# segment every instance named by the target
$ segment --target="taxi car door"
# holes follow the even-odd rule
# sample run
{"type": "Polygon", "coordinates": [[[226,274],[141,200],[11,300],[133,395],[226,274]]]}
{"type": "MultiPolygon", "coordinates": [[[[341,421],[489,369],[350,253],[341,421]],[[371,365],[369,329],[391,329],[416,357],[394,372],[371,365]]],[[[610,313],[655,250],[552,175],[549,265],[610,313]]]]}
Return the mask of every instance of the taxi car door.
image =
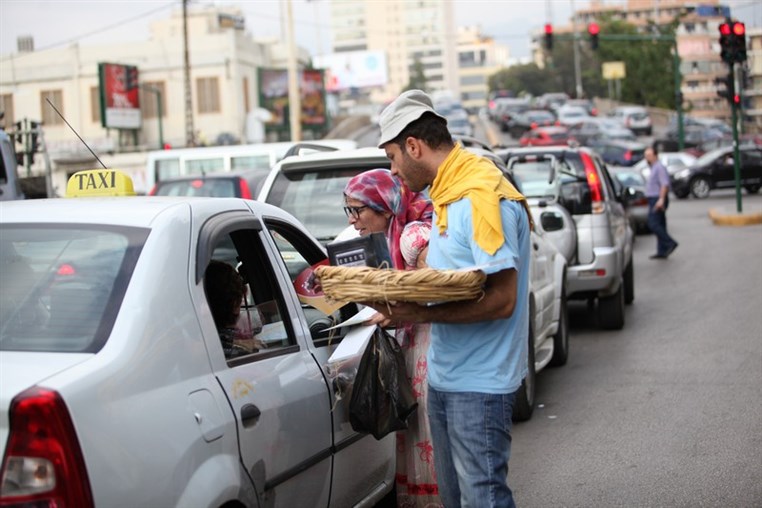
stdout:
{"type": "MultiPolygon", "coordinates": [[[[394,480],[395,462],[395,437],[394,432],[379,441],[368,434],[357,433],[350,425],[348,407],[351,394],[344,385],[343,390],[331,380],[331,398],[335,452],[331,506],[352,506],[359,499],[391,487],[394,480]]],[[[273,218],[265,218],[265,225],[275,246],[281,254],[284,282],[290,285],[304,269],[325,259],[326,255],[318,244],[287,223],[273,218]]],[[[329,316],[306,304],[301,305],[303,312],[299,314],[312,353],[327,379],[333,379],[326,367],[329,358],[348,331],[346,327],[323,332],[326,327],[342,322],[357,313],[357,305],[349,303],[329,316]]],[[[291,296],[296,300],[296,292],[290,292],[291,296]]]]}
{"type": "Polygon", "coordinates": [[[236,419],[241,460],[256,489],[261,507],[328,506],[331,486],[331,410],[327,385],[306,344],[299,318],[300,310],[289,295],[285,295],[274,266],[278,256],[262,240],[260,222],[250,214],[238,213],[217,214],[201,228],[197,244],[195,278],[192,291],[212,366],[236,419]],[[246,323],[258,341],[242,354],[224,351],[204,291],[204,271],[212,259],[225,262],[236,268],[243,278],[246,290],[239,323],[246,323]]]}

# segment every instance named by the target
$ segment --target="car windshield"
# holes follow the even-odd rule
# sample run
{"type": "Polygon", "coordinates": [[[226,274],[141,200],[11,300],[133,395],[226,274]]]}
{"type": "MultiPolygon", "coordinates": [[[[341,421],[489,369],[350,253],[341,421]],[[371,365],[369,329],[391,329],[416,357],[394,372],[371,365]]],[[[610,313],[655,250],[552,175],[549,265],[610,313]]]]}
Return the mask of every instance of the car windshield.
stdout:
{"type": "Polygon", "coordinates": [[[6,351],[95,352],[105,343],[109,335],[141,249],[148,235],[148,230],[135,228],[98,227],[78,225],[32,226],[27,224],[4,224],[0,230],[0,349],[6,351]]]}
{"type": "Polygon", "coordinates": [[[347,218],[343,210],[344,202],[343,192],[348,181],[354,176],[368,168],[358,166],[350,169],[332,169],[299,171],[291,170],[279,172],[265,201],[285,210],[293,215],[322,243],[329,243],[348,225],[347,218]]]}
{"type": "Polygon", "coordinates": [[[696,165],[701,166],[707,165],[711,163],[725,153],[726,153],[727,149],[725,148],[719,148],[708,152],[703,155],[696,161],[696,165]]]}
{"type": "Polygon", "coordinates": [[[547,160],[531,161],[514,163],[511,167],[514,177],[518,181],[521,186],[522,192],[526,197],[544,197],[554,195],[555,188],[554,184],[549,182],[551,171],[551,161],[547,160]]]}
{"type": "Polygon", "coordinates": [[[168,196],[219,197],[240,197],[238,182],[236,178],[226,178],[224,179],[200,179],[169,181],[159,182],[155,195],[168,196]]]}

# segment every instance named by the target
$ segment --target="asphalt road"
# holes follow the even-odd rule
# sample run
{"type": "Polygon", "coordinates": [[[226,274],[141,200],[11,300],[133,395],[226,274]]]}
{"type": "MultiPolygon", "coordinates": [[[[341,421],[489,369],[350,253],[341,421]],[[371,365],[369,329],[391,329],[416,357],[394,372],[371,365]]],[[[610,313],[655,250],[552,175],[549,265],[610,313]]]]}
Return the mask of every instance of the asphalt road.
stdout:
{"type": "MultiPolygon", "coordinates": [[[[713,192],[707,200],[672,200],[668,215],[668,229],[681,245],[667,261],[647,259],[655,250],[655,237],[638,235],[635,247],[636,299],[627,309],[625,329],[614,332],[598,330],[594,316],[581,301],[570,306],[571,329],[570,358],[567,366],[543,370],[537,377],[537,408],[531,421],[515,425],[509,479],[519,507],[762,507],[762,258],[762,225],[737,227],[713,225],[707,214],[711,207],[735,207],[735,194],[730,191],[713,192]]],[[[742,193],[745,207],[762,205],[762,197],[742,193]]]]}

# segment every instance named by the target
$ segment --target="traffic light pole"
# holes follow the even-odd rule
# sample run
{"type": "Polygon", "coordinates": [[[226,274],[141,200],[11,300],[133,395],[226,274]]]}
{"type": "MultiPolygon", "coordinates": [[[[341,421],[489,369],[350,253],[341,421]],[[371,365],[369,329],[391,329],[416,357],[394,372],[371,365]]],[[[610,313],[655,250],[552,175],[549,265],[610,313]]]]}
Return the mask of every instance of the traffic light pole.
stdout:
{"type": "MultiPolygon", "coordinates": [[[[732,95],[731,97],[730,104],[731,104],[733,140],[734,153],[733,157],[736,198],[737,212],[742,214],[742,208],[740,168],[740,154],[738,138],[738,112],[737,114],[738,107],[732,95]]],[[[729,71],[732,80],[735,81],[734,63],[728,63],[729,71]]],[[[735,90],[735,85],[733,91],[735,90]]]]}

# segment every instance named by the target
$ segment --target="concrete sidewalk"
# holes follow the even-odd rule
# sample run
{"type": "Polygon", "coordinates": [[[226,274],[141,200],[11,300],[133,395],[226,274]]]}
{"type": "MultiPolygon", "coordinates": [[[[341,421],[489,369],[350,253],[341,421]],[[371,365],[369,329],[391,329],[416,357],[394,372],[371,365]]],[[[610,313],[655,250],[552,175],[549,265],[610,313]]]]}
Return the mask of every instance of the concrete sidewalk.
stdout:
{"type": "Polygon", "coordinates": [[[742,201],[742,212],[738,213],[736,204],[712,208],[709,211],[709,216],[715,225],[724,226],[742,226],[758,224],[762,224],[762,204],[744,204],[742,201]]]}

